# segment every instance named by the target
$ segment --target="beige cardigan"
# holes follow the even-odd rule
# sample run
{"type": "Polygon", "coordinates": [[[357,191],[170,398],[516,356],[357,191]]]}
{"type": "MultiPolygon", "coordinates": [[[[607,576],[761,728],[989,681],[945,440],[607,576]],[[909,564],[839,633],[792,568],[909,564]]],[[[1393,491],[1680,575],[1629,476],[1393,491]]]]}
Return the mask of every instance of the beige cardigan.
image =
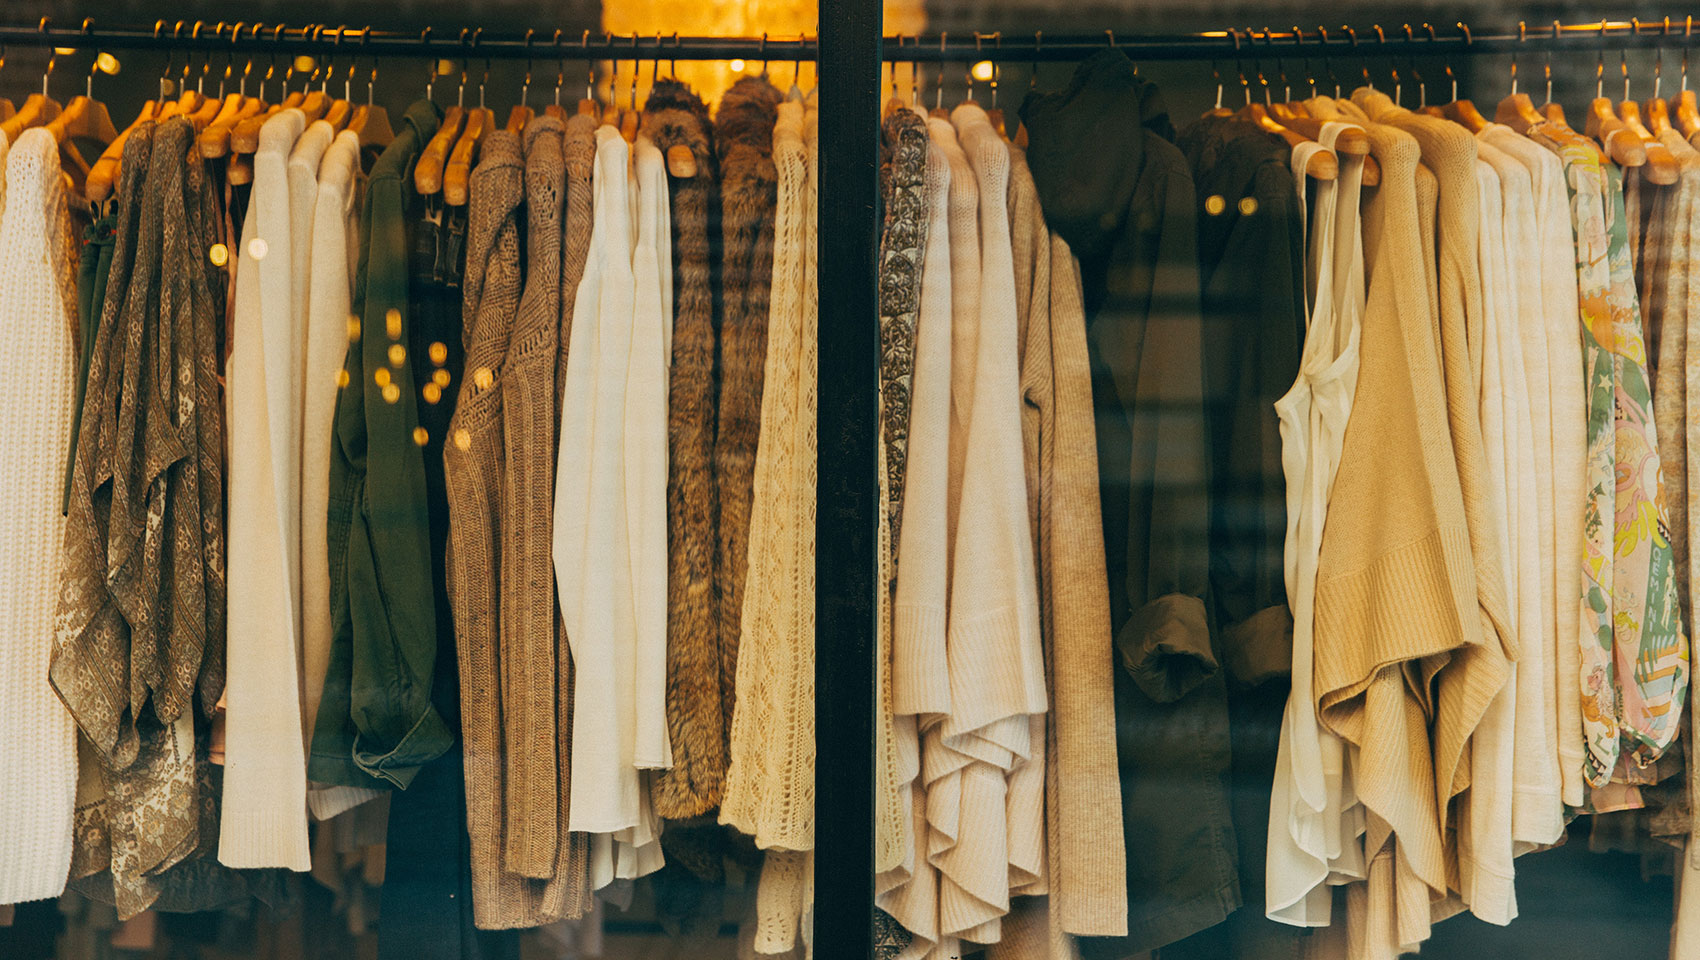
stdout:
{"type": "Polygon", "coordinates": [[[1418,145],[1410,135],[1380,124],[1366,124],[1383,179],[1365,207],[1365,251],[1370,281],[1362,327],[1362,361],[1318,562],[1315,639],[1315,687],[1319,720],[1360,751],[1355,783],[1367,815],[1368,881],[1348,888],[1348,915],[1356,957],[1390,957],[1428,935],[1430,901],[1445,894],[1446,873],[1426,712],[1407,680],[1408,674],[1446,664],[1450,652],[1481,635],[1468,526],[1447,420],[1446,389],[1437,334],[1428,312],[1417,190],[1418,145]]]}
{"type": "Polygon", "coordinates": [[[1022,339],[1022,422],[1029,505],[1038,565],[1041,617],[1051,711],[1047,718],[1046,783],[1047,884],[1038,891],[1048,898],[1012,903],[1001,942],[987,951],[992,960],[1025,960],[1042,956],[1063,960],[1076,952],[1067,935],[1126,936],[1126,872],[1115,739],[1112,645],[1100,506],[1090,367],[1078,265],[1066,243],[1046,228],[1023,150],[1012,149],[1009,201],[1015,256],[1018,316],[1022,339]]]}

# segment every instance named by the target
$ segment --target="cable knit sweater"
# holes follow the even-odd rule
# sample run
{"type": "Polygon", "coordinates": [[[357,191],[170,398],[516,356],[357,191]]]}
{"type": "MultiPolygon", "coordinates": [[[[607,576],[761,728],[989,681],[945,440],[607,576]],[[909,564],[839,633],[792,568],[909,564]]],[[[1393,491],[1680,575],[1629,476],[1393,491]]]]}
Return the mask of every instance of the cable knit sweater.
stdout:
{"type": "Polygon", "coordinates": [[[558,345],[561,221],[565,176],[560,123],[542,115],[529,122],[524,129],[525,277],[499,375],[506,469],[499,594],[500,642],[504,760],[506,869],[523,877],[548,878],[553,872],[558,836],[557,813],[555,597],[550,551],[556,417],[554,376],[558,345]]]}
{"type": "Polygon", "coordinates": [[[4,388],[11,426],[0,443],[0,463],[6,464],[9,489],[0,518],[9,546],[0,557],[0,574],[8,586],[0,603],[5,634],[0,643],[0,707],[9,733],[0,752],[0,904],[56,897],[64,887],[71,849],[71,817],[78,775],[73,719],[45,681],[53,643],[56,560],[64,522],[59,511],[63,477],[59,467],[70,422],[74,359],[72,339],[74,294],[72,253],[63,246],[65,205],[55,142],[45,130],[26,130],[8,152],[0,135],[0,154],[6,162],[5,210],[0,219],[0,311],[13,335],[6,340],[9,368],[30,374],[7,377],[4,388]]]}

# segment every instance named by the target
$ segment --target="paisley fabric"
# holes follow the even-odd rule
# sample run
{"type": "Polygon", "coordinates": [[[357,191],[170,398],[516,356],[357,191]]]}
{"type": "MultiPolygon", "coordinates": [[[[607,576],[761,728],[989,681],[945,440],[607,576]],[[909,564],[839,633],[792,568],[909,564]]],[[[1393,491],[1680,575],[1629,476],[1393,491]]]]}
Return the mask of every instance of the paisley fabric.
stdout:
{"type": "Polygon", "coordinates": [[[885,221],[879,254],[880,366],[881,411],[885,437],[887,482],[890,493],[891,543],[898,543],[907,449],[911,383],[914,366],[914,340],[920,294],[922,255],[928,221],[924,180],[928,136],[925,122],[911,110],[895,110],[882,124],[889,161],[884,165],[885,221]]]}
{"type": "Polygon", "coordinates": [[[1657,760],[1677,733],[1688,682],[1688,644],[1681,621],[1648,374],[1648,360],[1635,286],[1621,173],[1614,164],[1602,165],[1585,141],[1554,135],[1540,137],[1562,158],[1570,192],[1577,265],[1587,411],[1586,498],[1584,520],[1584,573],[1580,631],[1582,716],[1587,747],[1583,773],[1593,788],[1609,783],[1621,758],[1642,769],[1657,760]]]}

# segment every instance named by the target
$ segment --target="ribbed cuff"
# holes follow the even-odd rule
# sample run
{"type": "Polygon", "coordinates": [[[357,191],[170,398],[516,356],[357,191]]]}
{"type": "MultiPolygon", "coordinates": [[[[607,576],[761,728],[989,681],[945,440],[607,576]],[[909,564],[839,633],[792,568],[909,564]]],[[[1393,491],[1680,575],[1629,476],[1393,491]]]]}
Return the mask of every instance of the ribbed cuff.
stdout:
{"type": "Polygon", "coordinates": [[[251,810],[234,809],[227,799],[221,819],[219,849],[219,862],[231,868],[284,868],[305,873],[311,867],[306,814],[305,809],[280,809],[273,807],[251,810]]]}

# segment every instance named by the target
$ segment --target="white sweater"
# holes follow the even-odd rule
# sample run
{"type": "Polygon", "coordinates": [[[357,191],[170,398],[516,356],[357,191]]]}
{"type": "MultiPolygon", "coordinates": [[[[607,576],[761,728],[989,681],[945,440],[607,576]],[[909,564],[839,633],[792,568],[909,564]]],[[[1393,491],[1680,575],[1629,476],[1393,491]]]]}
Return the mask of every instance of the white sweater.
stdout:
{"type": "Polygon", "coordinates": [[[0,380],[0,409],[7,412],[6,430],[0,431],[0,465],[7,478],[7,494],[0,501],[0,584],[0,719],[8,734],[0,740],[0,905],[56,897],[64,888],[70,863],[77,769],[74,721],[49,684],[63,518],[60,512],[66,442],[72,413],[74,299],[70,262],[64,243],[65,204],[55,141],[43,128],[26,130],[9,152],[0,134],[0,159],[5,160],[5,209],[0,221],[0,358],[12,375],[0,380]]]}
{"type": "MultiPolygon", "coordinates": [[[[301,486],[302,719],[305,743],[309,751],[322,695],[332,640],[327,522],[330,453],[334,439],[334,416],[339,389],[337,382],[350,343],[348,325],[352,307],[352,286],[358,258],[358,214],[360,205],[359,142],[357,134],[344,130],[324,152],[318,167],[309,246],[306,263],[308,298],[304,350],[301,486]]],[[[318,784],[309,786],[308,803],[315,818],[326,819],[383,793],[369,788],[318,784]]],[[[292,155],[291,174],[296,174],[295,160],[310,140],[305,134],[292,155]]]]}
{"type": "Polygon", "coordinates": [[[232,352],[228,366],[230,461],[228,537],[229,588],[225,760],[219,860],[237,868],[284,867],[304,872],[310,865],[306,817],[306,779],[299,689],[300,408],[294,404],[302,367],[292,306],[291,221],[288,156],[306,123],[300,110],[286,108],[263,125],[238,270],[232,352]]]}
{"type": "Polygon", "coordinates": [[[593,890],[660,868],[659,825],[636,767],[637,719],[634,699],[637,663],[624,447],[637,439],[624,434],[627,378],[635,313],[633,202],[628,146],[612,126],[598,127],[594,190],[594,224],[585,272],[576,294],[563,398],[552,539],[559,602],[575,666],[570,829],[591,834],[590,872],[593,890]]]}

